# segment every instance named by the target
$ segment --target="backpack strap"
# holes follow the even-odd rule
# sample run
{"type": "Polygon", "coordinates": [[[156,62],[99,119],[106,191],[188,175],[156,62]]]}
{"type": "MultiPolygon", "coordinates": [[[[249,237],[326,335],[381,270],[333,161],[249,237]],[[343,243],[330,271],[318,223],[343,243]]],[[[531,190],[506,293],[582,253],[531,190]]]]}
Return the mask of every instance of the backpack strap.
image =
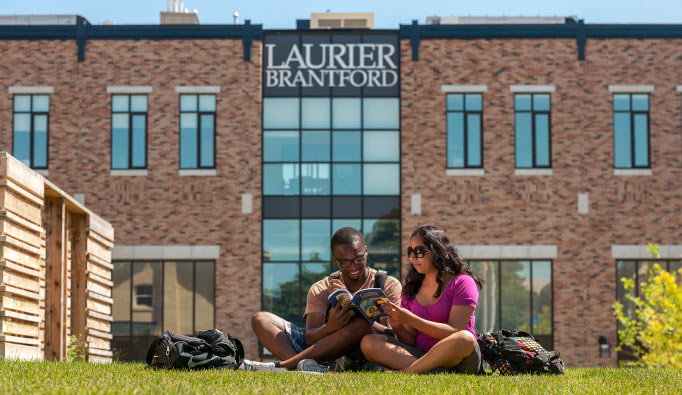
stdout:
{"type": "Polygon", "coordinates": [[[388,276],[387,272],[382,270],[377,270],[373,287],[375,288],[379,288],[383,289],[387,280],[388,276]]]}

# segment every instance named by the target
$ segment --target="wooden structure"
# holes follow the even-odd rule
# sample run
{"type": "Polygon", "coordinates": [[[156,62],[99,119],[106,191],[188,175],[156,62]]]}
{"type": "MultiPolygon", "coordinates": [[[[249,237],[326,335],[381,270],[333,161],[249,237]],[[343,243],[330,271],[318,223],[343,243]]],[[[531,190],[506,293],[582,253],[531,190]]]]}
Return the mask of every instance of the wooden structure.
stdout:
{"type": "Polygon", "coordinates": [[[112,300],[111,252],[114,234],[113,227],[49,181],[5,152],[0,152],[0,359],[36,359],[65,360],[70,341],[75,337],[78,347],[88,361],[107,362],[112,360],[111,342],[112,300]]]}

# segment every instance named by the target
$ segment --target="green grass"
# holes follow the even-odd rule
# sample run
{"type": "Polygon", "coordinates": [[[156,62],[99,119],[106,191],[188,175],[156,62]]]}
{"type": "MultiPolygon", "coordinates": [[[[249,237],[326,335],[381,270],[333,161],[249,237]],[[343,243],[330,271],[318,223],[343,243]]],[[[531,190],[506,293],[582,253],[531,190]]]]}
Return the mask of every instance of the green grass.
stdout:
{"type": "Polygon", "coordinates": [[[572,394],[597,393],[629,394],[634,393],[682,393],[682,369],[656,370],[621,368],[600,368],[568,369],[564,376],[470,376],[447,374],[417,376],[393,373],[330,373],[322,375],[313,375],[297,373],[270,373],[216,370],[196,371],[153,371],[140,364],[119,363],[104,365],[81,363],[30,362],[6,362],[0,362],[0,393],[150,393],[323,393],[328,394],[345,393],[350,394],[365,393],[376,394],[417,393],[454,393],[527,394],[568,393],[572,394]]]}

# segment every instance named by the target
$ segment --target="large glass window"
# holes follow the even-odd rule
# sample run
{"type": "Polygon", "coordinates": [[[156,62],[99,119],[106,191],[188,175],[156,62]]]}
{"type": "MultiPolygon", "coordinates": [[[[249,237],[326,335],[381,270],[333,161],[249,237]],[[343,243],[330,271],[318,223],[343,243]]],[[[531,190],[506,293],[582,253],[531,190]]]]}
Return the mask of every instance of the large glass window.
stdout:
{"type": "Polygon", "coordinates": [[[214,328],[214,309],[215,265],[213,261],[115,261],[112,276],[113,284],[113,319],[112,328],[114,353],[122,360],[143,360],[149,344],[153,337],[166,330],[181,334],[192,335],[199,331],[214,328]]]}
{"type": "Polygon", "coordinates": [[[49,104],[49,95],[22,95],[18,94],[13,96],[13,155],[26,165],[34,169],[48,169],[48,126],[49,104]]]}
{"type": "Polygon", "coordinates": [[[480,290],[479,299],[476,310],[476,331],[479,333],[496,331],[500,329],[515,329],[533,334],[546,349],[553,349],[552,308],[552,261],[536,260],[534,261],[468,261],[475,274],[486,281],[484,287],[480,290]]]}
{"type": "Polygon", "coordinates": [[[216,108],[216,95],[212,94],[184,94],[180,96],[180,168],[183,169],[215,168],[215,130],[216,108]]]}
{"type": "Polygon", "coordinates": [[[613,99],[614,121],[614,159],[616,168],[650,168],[649,153],[649,98],[648,94],[614,94],[613,99]]]}
{"type": "Polygon", "coordinates": [[[551,140],[550,115],[551,107],[549,94],[541,94],[515,94],[515,134],[516,168],[551,168],[551,140]]]}
{"type": "Polygon", "coordinates": [[[448,94],[446,98],[447,153],[447,168],[482,168],[482,94],[448,94]]]}
{"type": "Polygon", "coordinates": [[[148,102],[147,95],[117,95],[112,95],[112,106],[111,165],[112,169],[141,169],[146,168],[147,144],[147,114],[148,110],[147,103],[148,102]]]}

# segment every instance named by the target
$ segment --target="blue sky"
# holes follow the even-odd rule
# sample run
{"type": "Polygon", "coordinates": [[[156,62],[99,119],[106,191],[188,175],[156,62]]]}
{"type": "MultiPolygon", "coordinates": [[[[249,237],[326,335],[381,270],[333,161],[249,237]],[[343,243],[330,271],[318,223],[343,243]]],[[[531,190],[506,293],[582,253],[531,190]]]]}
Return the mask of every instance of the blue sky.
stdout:
{"type": "MultiPolygon", "coordinates": [[[[239,11],[240,23],[245,19],[251,19],[252,23],[262,23],[265,29],[294,28],[296,19],[307,19],[311,12],[324,12],[328,10],[339,12],[375,12],[375,28],[397,28],[399,24],[409,24],[414,18],[423,24],[427,16],[435,15],[512,16],[576,16],[588,23],[667,23],[682,24],[682,0],[576,0],[572,1],[524,0],[469,0],[465,1],[405,0],[348,0],[342,1],[308,0],[301,1],[271,0],[232,1],[222,0],[184,0],[184,7],[190,10],[197,8],[201,24],[231,24],[233,11],[239,11]]],[[[79,14],[94,24],[100,24],[106,20],[112,20],[117,24],[159,24],[159,12],[166,9],[166,0],[0,0],[0,15],[23,14],[79,14]]]]}

